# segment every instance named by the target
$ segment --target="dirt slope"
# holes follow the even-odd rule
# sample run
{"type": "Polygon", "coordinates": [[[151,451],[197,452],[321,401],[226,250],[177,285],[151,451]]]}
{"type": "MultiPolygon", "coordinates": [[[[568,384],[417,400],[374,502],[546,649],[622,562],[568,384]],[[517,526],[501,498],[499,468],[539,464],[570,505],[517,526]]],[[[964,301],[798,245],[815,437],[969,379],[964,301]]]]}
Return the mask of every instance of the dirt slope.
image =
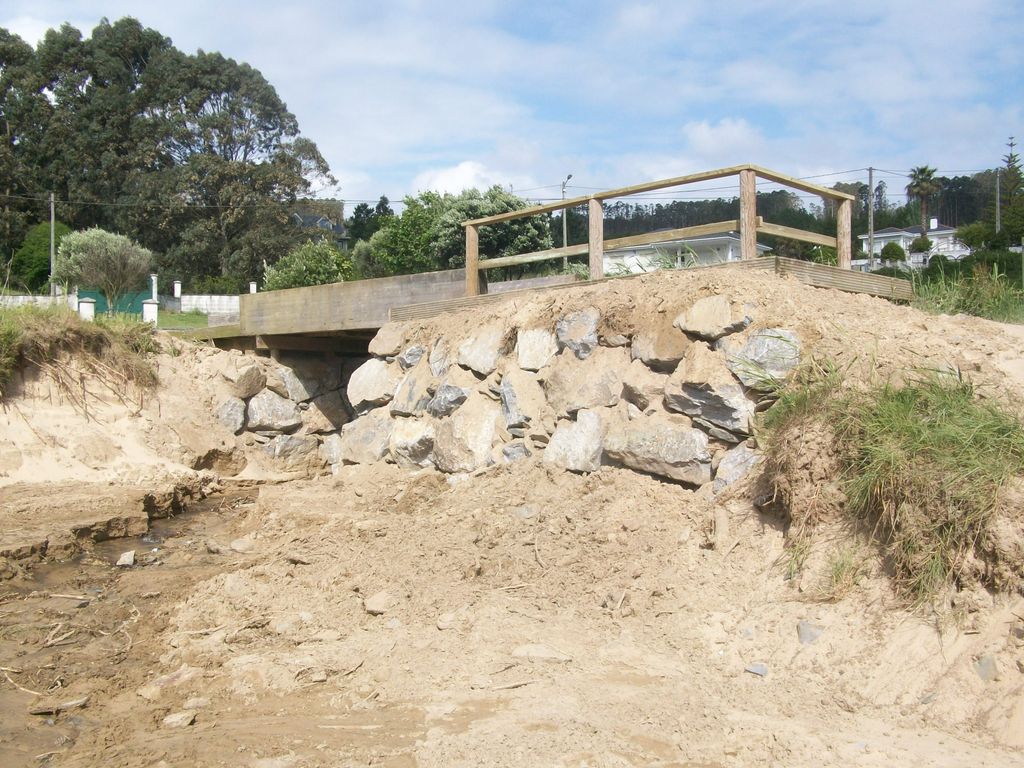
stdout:
{"type": "MultiPolygon", "coordinates": [[[[867,543],[854,551],[865,572],[858,586],[836,600],[826,600],[829,557],[858,541],[851,531],[837,529],[823,534],[802,575],[792,579],[781,522],[754,510],[755,478],[719,497],[611,466],[589,475],[558,471],[533,458],[461,475],[375,464],[340,467],[333,477],[261,485],[250,498],[189,521],[132,570],[115,572],[102,560],[52,574],[45,584],[17,578],[0,585],[0,662],[24,688],[45,689],[59,670],[64,681],[46,700],[90,697],[85,708],[53,717],[52,726],[24,711],[39,698],[7,685],[0,694],[0,754],[8,765],[30,765],[44,752],[52,765],[439,766],[446,765],[661,766],[834,765],[1007,766],[1019,764],[1024,731],[1024,599],[972,590],[955,594],[939,616],[902,607],[867,543]],[[52,629],[62,621],[94,627],[52,647],[52,629]],[[43,603],[95,589],[87,608],[43,603]],[[163,719],[183,711],[193,724],[174,728],[163,719]]],[[[1019,401],[1024,391],[1024,333],[972,318],[934,318],[875,299],[820,291],[765,275],[668,275],[549,294],[404,328],[407,339],[429,339],[500,320],[512,328],[546,321],[591,304],[601,309],[605,333],[630,334],[696,296],[726,290],[757,303],[758,323],[797,330],[809,351],[834,358],[863,375],[898,375],[918,366],[950,366],[970,373],[984,395],[1019,401]]],[[[200,433],[218,392],[189,401],[184,388],[160,397],[200,433]]],[[[165,382],[212,370],[214,354],[189,352],[160,361],[165,382]]],[[[137,464],[125,442],[119,448],[141,478],[168,458],[148,440],[137,464]]],[[[9,477],[24,481],[32,473],[21,468],[9,477]]]]}

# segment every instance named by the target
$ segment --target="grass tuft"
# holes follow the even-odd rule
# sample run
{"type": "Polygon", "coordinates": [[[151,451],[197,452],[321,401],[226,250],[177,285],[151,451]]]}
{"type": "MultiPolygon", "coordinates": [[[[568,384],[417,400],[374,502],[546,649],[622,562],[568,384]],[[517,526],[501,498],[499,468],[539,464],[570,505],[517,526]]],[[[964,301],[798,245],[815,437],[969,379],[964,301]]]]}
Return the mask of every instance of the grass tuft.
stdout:
{"type": "MultiPolygon", "coordinates": [[[[978,399],[972,385],[958,374],[926,372],[901,386],[885,385],[858,392],[839,386],[841,377],[833,366],[819,364],[804,371],[763,416],[770,465],[779,473],[797,471],[806,462],[785,460],[787,450],[800,450],[790,438],[807,430],[814,421],[827,426],[834,440],[845,501],[845,513],[866,522],[882,543],[900,589],[917,602],[929,599],[958,577],[967,557],[976,549],[996,511],[1001,491],[1013,476],[1024,473],[1024,427],[1015,416],[994,403],[978,399]]],[[[787,477],[772,478],[777,489],[786,485],[787,477]]],[[[790,510],[791,517],[799,519],[800,510],[790,510]]],[[[789,496],[790,505],[800,501],[789,496]]]]}
{"type": "Polygon", "coordinates": [[[950,275],[941,272],[937,275],[925,276],[916,273],[912,276],[915,296],[913,305],[921,310],[935,314],[968,314],[1001,322],[1024,323],[1024,293],[1004,275],[999,274],[997,265],[993,265],[991,271],[983,265],[976,265],[974,272],[967,276],[957,273],[950,275]]]}
{"type": "Polygon", "coordinates": [[[10,309],[0,309],[0,399],[6,398],[13,376],[26,365],[41,368],[60,366],[69,355],[78,358],[86,369],[115,382],[133,384],[146,387],[156,384],[156,375],[146,356],[159,351],[152,327],[128,315],[101,315],[93,322],[85,322],[75,313],[64,307],[48,308],[24,306],[10,309]]]}

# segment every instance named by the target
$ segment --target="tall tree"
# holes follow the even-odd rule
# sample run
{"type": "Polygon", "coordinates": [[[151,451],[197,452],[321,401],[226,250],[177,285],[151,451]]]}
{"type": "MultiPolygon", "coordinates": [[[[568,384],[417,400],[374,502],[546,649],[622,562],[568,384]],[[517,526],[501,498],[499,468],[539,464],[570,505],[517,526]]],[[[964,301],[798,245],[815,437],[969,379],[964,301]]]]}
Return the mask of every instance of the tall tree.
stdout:
{"type": "Polygon", "coordinates": [[[920,219],[923,238],[927,236],[928,226],[928,205],[929,199],[941,190],[941,186],[935,177],[936,169],[928,166],[920,166],[911,169],[909,176],[910,180],[906,187],[907,200],[917,200],[920,207],[920,219]]]}

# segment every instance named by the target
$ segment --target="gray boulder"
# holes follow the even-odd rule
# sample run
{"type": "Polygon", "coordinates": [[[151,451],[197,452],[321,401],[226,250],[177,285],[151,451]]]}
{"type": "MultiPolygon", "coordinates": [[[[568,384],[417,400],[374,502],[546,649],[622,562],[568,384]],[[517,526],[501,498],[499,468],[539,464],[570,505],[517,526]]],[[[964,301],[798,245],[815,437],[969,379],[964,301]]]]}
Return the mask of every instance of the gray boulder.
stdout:
{"type": "Polygon", "coordinates": [[[364,363],[351,374],[347,388],[347,393],[349,401],[357,412],[387,403],[392,399],[400,381],[391,365],[382,360],[372,358],[364,363]]]}
{"type": "Polygon", "coordinates": [[[435,429],[433,459],[438,469],[447,473],[470,472],[490,464],[492,460],[492,448],[497,433],[498,421],[501,417],[498,405],[479,393],[474,392],[467,399],[465,403],[448,418],[441,421],[435,429]]]}
{"type": "Polygon", "coordinates": [[[445,382],[440,385],[431,399],[426,406],[426,411],[431,415],[438,418],[448,416],[464,403],[470,394],[470,390],[445,382]]]}
{"type": "Polygon", "coordinates": [[[301,413],[306,433],[323,433],[336,431],[349,421],[349,415],[340,391],[333,391],[316,398],[309,403],[309,407],[301,413]]]}
{"type": "Polygon", "coordinates": [[[543,463],[577,472],[592,472],[600,469],[603,448],[604,430],[601,418],[595,411],[581,410],[576,414],[576,421],[560,421],[544,450],[543,463]]]}
{"type": "Polygon", "coordinates": [[[516,441],[503,446],[502,451],[503,458],[508,462],[512,462],[526,458],[532,455],[531,452],[525,443],[521,441],[516,441]]]}
{"type": "Polygon", "coordinates": [[[698,486],[711,480],[711,460],[707,436],[699,430],[649,418],[640,418],[618,425],[610,430],[605,440],[604,450],[605,456],[631,469],[698,486]]]}
{"type": "Polygon", "coordinates": [[[559,350],[568,348],[580,360],[587,358],[598,345],[597,327],[600,317],[599,311],[593,307],[588,307],[582,310],[568,314],[557,321],[556,326],[556,340],[559,350]]]}
{"type": "Polygon", "coordinates": [[[694,343],[666,384],[664,401],[667,408],[710,423],[727,431],[738,434],[749,434],[755,405],[746,397],[742,388],[736,382],[722,358],[702,343],[694,343]]]}
{"type": "Polygon", "coordinates": [[[408,371],[396,391],[390,407],[392,415],[399,416],[412,416],[423,412],[431,400],[430,388],[436,383],[430,369],[429,361],[421,355],[421,359],[408,371]]]}
{"type": "Polygon", "coordinates": [[[728,296],[715,295],[699,299],[685,312],[675,318],[674,325],[681,330],[706,340],[712,341],[745,328],[752,320],[745,308],[737,306],[728,296]]]}
{"type": "Polygon", "coordinates": [[[543,389],[534,375],[517,368],[511,368],[502,378],[498,391],[506,428],[516,428],[525,427],[540,416],[546,404],[543,389]]]}
{"type": "Polygon", "coordinates": [[[219,406],[216,412],[216,416],[219,421],[223,425],[233,433],[238,434],[242,432],[245,426],[246,412],[246,404],[242,399],[235,397],[229,397],[219,406]]]}
{"type": "Polygon", "coordinates": [[[431,371],[434,376],[440,378],[446,374],[450,366],[448,344],[444,338],[438,338],[433,344],[429,354],[429,362],[431,371]]]}
{"type": "Polygon", "coordinates": [[[518,364],[522,370],[538,371],[548,365],[558,351],[558,346],[555,335],[547,329],[540,328],[520,329],[517,335],[516,351],[518,364]]]}
{"type": "Polygon", "coordinates": [[[395,462],[404,467],[423,467],[432,465],[430,457],[434,446],[435,434],[433,423],[429,420],[417,419],[397,419],[393,422],[389,445],[391,455],[395,462]]]}
{"type": "Polygon", "coordinates": [[[312,470],[323,466],[323,459],[318,452],[319,442],[316,437],[309,435],[300,436],[292,435],[279,435],[263,447],[264,452],[276,460],[284,464],[285,468],[291,470],[312,470]]]}
{"type": "Polygon", "coordinates": [[[501,354],[505,338],[505,330],[499,326],[492,326],[481,330],[463,341],[459,346],[457,358],[458,364],[474,371],[482,376],[487,376],[494,371],[501,354]]]}
{"type": "Polygon", "coordinates": [[[370,354],[381,358],[392,357],[399,354],[405,343],[406,327],[400,323],[388,323],[381,327],[368,346],[368,350],[370,354]]]}
{"type": "Polygon", "coordinates": [[[578,360],[569,355],[560,354],[545,373],[544,390],[550,407],[559,415],[571,415],[581,409],[613,406],[618,403],[622,392],[623,375],[629,365],[629,352],[624,348],[601,348],[596,348],[584,359],[578,360]]]}
{"type": "Polygon", "coordinates": [[[639,360],[653,370],[670,372],[675,368],[692,342],[686,335],[666,320],[652,327],[646,327],[635,334],[632,340],[631,355],[634,360],[639,360]]]}
{"type": "Polygon", "coordinates": [[[246,409],[248,427],[249,431],[272,431],[287,432],[293,430],[302,424],[301,414],[297,405],[289,399],[284,398],[268,389],[265,389],[250,399],[246,409]]]}
{"type": "Polygon", "coordinates": [[[728,367],[744,385],[755,389],[764,390],[770,389],[778,382],[785,378],[792,369],[799,365],[801,348],[799,338],[791,331],[779,328],[768,328],[753,332],[740,350],[736,353],[730,346],[726,347],[728,367]]]}
{"type": "Polygon", "coordinates": [[[345,425],[341,433],[340,457],[342,462],[352,464],[366,464],[380,461],[387,455],[393,422],[386,409],[378,408],[345,425]]]}
{"type": "Polygon", "coordinates": [[[324,462],[330,465],[336,465],[341,463],[341,449],[342,443],[340,434],[335,433],[326,436],[321,444],[319,448],[320,455],[324,462]]]}
{"type": "Polygon", "coordinates": [[[237,370],[237,376],[233,382],[232,389],[235,396],[241,399],[245,400],[255,395],[266,386],[266,375],[259,365],[252,363],[240,365],[237,370]]]}
{"type": "Polygon", "coordinates": [[[322,361],[291,357],[283,360],[278,372],[286,388],[289,399],[298,402],[305,402],[327,392],[337,389],[341,386],[341,361],[322,361]]]}
{"type": "Polygon", "coordinates": [[[622,386],[622,398],[644,411],[653,405],[660,404],[664,391],[665,384],[668,379],[667,375],[654,372],[643,362],[635,359],[623,373],[622,386]]]}
{"type": "Polygon", "coordinates": [[[745,445],[738,445],[725,453],[720,462],[716,471],[713,488],[716,494],[729,486],[745,477],[760,461],[760,454],[745,445]]]}
{"type": "Polygon", "coordinates": [[[423,357],[426,353],[426,348],[421,345],[415,345],[405,350],[397,359],[402,370],[407,370],[415,366],[423,357]]]}

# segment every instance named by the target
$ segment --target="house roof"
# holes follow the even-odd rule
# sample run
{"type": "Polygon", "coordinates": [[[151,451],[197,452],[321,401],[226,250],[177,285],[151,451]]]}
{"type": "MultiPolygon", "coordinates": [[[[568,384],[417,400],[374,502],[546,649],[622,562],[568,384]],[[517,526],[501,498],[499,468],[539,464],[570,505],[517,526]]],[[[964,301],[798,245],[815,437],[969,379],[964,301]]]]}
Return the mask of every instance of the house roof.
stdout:
{"type": "MultiPolygon", "coordinates": [[[[922,232],[922,227],[919,225],[903,228],[891,227],[887,227],[874,232],[875,237],[884,236],[906,236],[914,238],[919,237],[922,232]]],[[[955,229],[946,225],[940,224],[935,228],[926,230],[928,235],[938,234],[942,235],[954,233],[955,229]]],[[[863,234],[858,236],[858,239],[867,240],[869,235],[863,234]]]]}

